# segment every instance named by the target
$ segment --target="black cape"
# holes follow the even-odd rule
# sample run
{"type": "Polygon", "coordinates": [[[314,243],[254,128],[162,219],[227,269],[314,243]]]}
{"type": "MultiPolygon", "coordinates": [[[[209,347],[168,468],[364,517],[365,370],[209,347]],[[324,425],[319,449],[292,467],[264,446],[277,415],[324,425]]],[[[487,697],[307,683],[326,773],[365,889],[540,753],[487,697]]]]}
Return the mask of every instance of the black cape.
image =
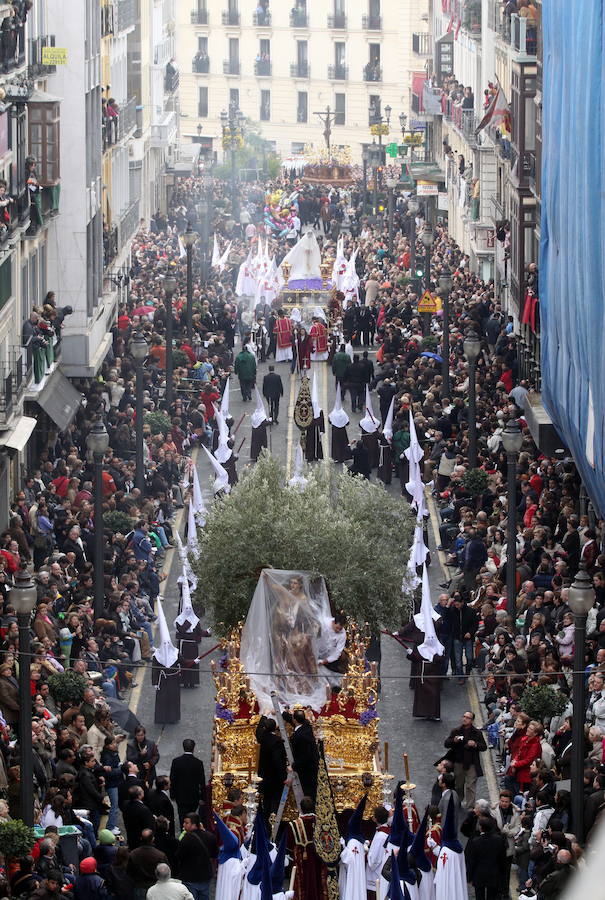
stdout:
{"type": "Polygon", "coordinates": [[[265,420],[261,425],[256,428],[252,428],[250,455],[251,461],[256,462],[262,449],[268,447],[267,430],[267,423],[265,420]]]}

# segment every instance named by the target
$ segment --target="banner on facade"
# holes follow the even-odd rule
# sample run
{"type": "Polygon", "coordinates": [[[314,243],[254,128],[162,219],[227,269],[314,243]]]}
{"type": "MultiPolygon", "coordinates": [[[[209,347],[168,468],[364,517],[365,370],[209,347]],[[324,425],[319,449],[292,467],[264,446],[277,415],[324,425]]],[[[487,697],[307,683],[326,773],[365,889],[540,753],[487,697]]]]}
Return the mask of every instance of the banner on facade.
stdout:
{"type": "Polygon", "coordinates": [[[68,54],[67,48],[56,47],[52,46],[42,47],[42,65],[47,66],[66,65],[68,60],[67,58],[68,54]]]}
{"type": "Polygon", "coordinates": [[[438,186],[436,183],[419,180],[417,183],[417,196],[421,197],[438,196],[439,192],[438,186]]]}

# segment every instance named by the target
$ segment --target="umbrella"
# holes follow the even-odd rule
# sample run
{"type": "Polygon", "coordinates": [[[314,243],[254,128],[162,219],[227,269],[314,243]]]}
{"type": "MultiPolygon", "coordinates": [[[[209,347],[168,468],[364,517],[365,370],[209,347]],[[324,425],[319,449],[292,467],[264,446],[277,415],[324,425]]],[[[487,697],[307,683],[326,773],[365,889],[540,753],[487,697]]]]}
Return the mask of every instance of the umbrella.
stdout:
{"type": "Polygon", "coordinates": [[[133,310],[133,315],[141,316],[150,314],[156,311],[156,307],[152,306],[141,305],[137,307],[137,308],[133,310]]]}
{"type": "Polygon", "coordinates": [[[431,358],[433,359],[440,363],[444,362],[443,361],[442,357],[437,354],[427,351],[425,351],[421,353],[422,358],[423,357],[431,358]]]}
{"type": "Polygon", "coordinates": [[[133,737],[135,730],[140,724],[140,722],[134,713],[129,708],[125,702],[116,698],[107,696],[103,698],[111,713],[111,717],[123,730],[127,732],[133,737]]]}

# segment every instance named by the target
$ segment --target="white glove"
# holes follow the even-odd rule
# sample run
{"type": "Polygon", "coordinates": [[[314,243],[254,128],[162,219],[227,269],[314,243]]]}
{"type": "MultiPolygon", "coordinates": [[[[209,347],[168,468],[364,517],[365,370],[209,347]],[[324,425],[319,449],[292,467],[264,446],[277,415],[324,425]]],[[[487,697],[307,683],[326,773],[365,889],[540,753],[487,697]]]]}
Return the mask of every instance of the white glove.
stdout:
{"type": "Polygon", "coordinates": [[[437,845],[436,841],[429,836],[428,838],[427,836],[427,844],[430,849],[434,849],[437,845]]]}

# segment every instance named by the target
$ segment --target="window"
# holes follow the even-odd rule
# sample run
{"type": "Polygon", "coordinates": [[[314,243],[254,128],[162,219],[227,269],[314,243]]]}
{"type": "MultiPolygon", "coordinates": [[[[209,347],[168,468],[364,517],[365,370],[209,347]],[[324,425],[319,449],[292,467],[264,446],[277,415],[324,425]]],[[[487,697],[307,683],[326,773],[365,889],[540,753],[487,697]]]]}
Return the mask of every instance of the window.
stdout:
{"type": "Polygon", "coordinates": [[[29,273],[30,277],[30,287],[29,291],[34,303],[35,304],[40,302],[40,298],[38,292],[38,256],[36,251],[30,257],[29,273]]]}
{"type": "Polygon", "coordinates": [[[369,125],[375,124],[381,120],[381,100],[379,95],[369,95],[369,125]]]}
{"type": "Polygon", "coordinates": [[[259,44],[259,50],[261,58],[271,59],[270,58],[271,53],[270,48],[270,39],[260,39],[259,44]]]}
{"type": "Polygon", "coordinates": [[[345,0],[334,0],[334,13],[335,17],[344,16],[345,12],[345,0]]]}
{"type": "Polygon", "coordinates": [[[297,111],[297,123],[306,123],[308,120],[308,92],[298,92],[297,111]]]}
{"type": "Polygon", "coordinates": [[[305,142],[291,142],[291,155],[303,155],[305,147],[305,142]]]}
{"type": "Polygon", "coordinates": [[[229,60],[231,67],[238,67],[239,63],[239,38],[229,38],[229,60]]]}
{"type": "Polygon", "coordinates": [[[381,7],[380,0],[369,0],[369,15],[371,19],[379,19],[381,12],[381,7]]]}
{"type": "Polygon", "coordinates": [[[59,183],[60,177],[59,130],[59,104],[55,102],[34,102],[29,104],[29,151],[38,161],[37,171],[40,184],[44,186],[53,186],[59,183]]]}
{"type": "Polygon", "coordinates": [[[200,87],[198,93],[198,117],[203,118],[208,117],[208,87],[200,87]]]}
{"type": "Polygon", "coordinates": [[[346,95],[343,93],[335,93],[335,124],[343,126],[346,124],[346,114],[345,109],[346,95]]]}
{"type": "Polygon", "coordinates": [[[369,49],[370,63],[373,65],[380,65],[380,44],[376,43],[369,44],[369,49]]]}
{"type": "Polygon", "coordinates": [[[10,298],[12,293],[12,256],[4,261],[0,267],[0,308],[5,305],[10,298]]]}
{"type": "Polygon", "coordinates": [[[202,37],[198,37],[198,52],[204,54],[208,55],[208,39],[207,35],[202,37]]]}
{"type": "Polygon", "coordinates": [[[340,69],[344,68],[345,64],[345,42],[335,42],[334,47],[334,61],[336,69],[340,69]]]}
{"type": "Polygon", "coordinates": [[[229,89],[229,106],[239,110],[240,94],[239,89],[229,89]]]}
{"type": "Polygon", "coordinates": [[[271,112],[270,105],[271,107],[270,90],[261,90],[260,111],[260,121],[270,121],[270,116],[271,112]]]}
{"type": "Polygon", "coordinates": [[[297,64],[299,69],[306,69],[308,62],[308,43],[305,39],[301,41],[297,41],[297,64]]]}

